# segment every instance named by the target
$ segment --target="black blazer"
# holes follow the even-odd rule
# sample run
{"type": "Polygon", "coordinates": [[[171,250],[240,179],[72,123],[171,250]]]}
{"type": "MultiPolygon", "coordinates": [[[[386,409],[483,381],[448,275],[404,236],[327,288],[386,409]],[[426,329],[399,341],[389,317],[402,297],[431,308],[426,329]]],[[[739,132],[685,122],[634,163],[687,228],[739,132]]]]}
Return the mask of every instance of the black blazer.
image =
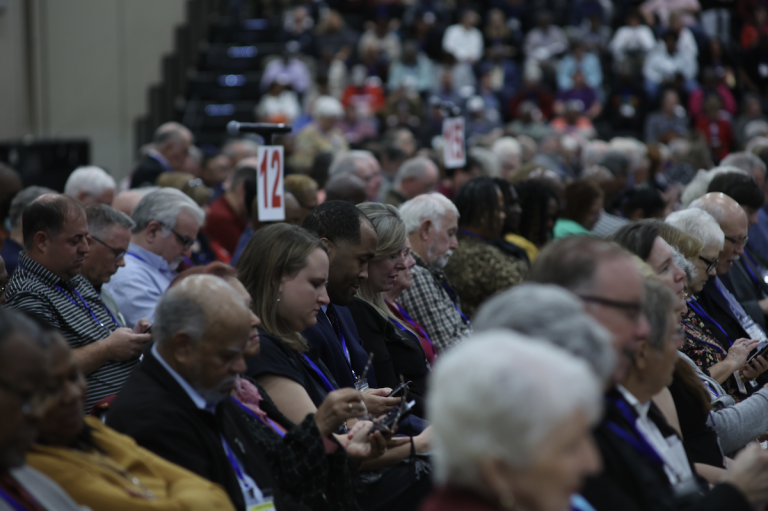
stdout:
{"type": "Polygon", "coordinates": [[[354,297],[349,307],[366,351],[374,353],[373,366],[376,370],[377,381],[380,387],[396,388],[400,383],[400,374],[407,381],[413,382],[409,387],[409,398],[416,401],[412,413],[418,417],[426,417],[425,403],[427,390],[427,379],[430,371],[420,342],[415,338],[403,332],[386,319],[370,304],[359,298],[354,297]]]}
{"type": "Polygon", "coordinates": [[[160,175],[169,170],[157,160],[150,155],[146,155],[139,163],[132,173],[131,184],[131,188],[138,188],[144,186],[154,186],[157,179],[160,175]]]}
{"type": "MultiPolygon", "coordinates": [[[[607,402],[604,419],[594,432],[594,437],[603,461],[603,472],[588,479],[581,493],[598,511],[707,511],[711,510],[746,511],[752,508],[742,494],[734,487],[728,484],[719,484],[707,493],[707,483],[699,478],[702,497],[692,503],[684,504],[677,502],[671,485],[662,467],[642,455],[608,428],[607,423],[612,422],[627,431],[631,431],[631,427],[614,405],[607,402]]],[[[674,434],[674,430],[670,427],[657,407],[652,403],[648,415],[665,437],[674,434]]],[[[618,391],[613,390],[608,393],[609,398],[619,397],[618,391]]]]}
{"type": "Polygon", "coordinates": [[[262,490],[269,489],[273,492],[277,509],[302,510],[307,509],[292,502],[276,490],[268,463],[252,439],[246,422],[238,419],[232,408],[239,406],[230,399],[224,400],[217,408],[215,415],[197,408],[184,390],[157,360],[151,352],[145,352],[143,361],[134,370],[111,406],[107,418],[107,424],[118,431],[134,438],[138,444],[160,456],[222,486],[228,494],[236,509],[245,511],[245,504],[241,489],[234,471],[224,451],[221,440],[223,435],[232,450],[238,455],[248,473],[262,490]]]}
{"type": "Polygon", "coordinates": [[[739,260],[734,262],[733,266],[721,279],[725,285],[738,300],[753,320],[765,330],[766,328],[766,318],[758,302],[768,296],[768,285],[763,281],[761,271],[753,265],[751,263],[746,256],[742,256],[739,260]],[[751,270],[757,278],[757,283],[750,275],[749,270],[751,270]]]}
{"type": "MultiPolygon", "coordinates": [[[[317,324],[301,333],[314,349],[340,387],[354,387],[354,377],[344,354],[341,343],[325,313],[321,310],[317,316],[317,324]]],[[[347,307],[334,305],[350,356],[352,368],[358,376],[362,375],[368,359],[368,354],[365,349],[359,335],[352,315],[347,307]]],[[[371,367],[367,375],[369,387],[374,388],[379,388],[375,367],[371,367]]]]}

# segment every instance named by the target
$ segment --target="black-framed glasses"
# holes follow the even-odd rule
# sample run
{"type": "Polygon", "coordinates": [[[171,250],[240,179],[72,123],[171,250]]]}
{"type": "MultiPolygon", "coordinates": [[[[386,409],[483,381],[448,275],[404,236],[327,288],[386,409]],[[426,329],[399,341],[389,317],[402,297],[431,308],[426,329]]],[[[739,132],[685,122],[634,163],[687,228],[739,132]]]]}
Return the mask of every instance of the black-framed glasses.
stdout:
{"type": "Polygon", "coordinates": [[[723,237],[732,243],[737,246],[744,247],[748,244],[749,236],[744,236],[741,240],[737,240],[728,236],[723,237]]]}
{"type": "Polygon", "coordinates": [[[707,264],[706,273],[710,273],[711,271],[715,269],[715,268],[719,262],[719,259],[715,259],[714,261],[711,261],[699,255],[699,259],[707,264]]]}
{"type": "Polygon", "coordinates": [[[641,302],[631,302],[614,300],[601,297],[580,295],[579,296],[582,300],[586,302],[594,303],[614,308],[620,310],[632,321],[637,321],[640,319],[642,312],[642,306],[641,302]]]}
{"type": "Polygon", "coordinates": [[[114,248],[98,238],[92,235],[90,235],[91,238],[109,249],[113,252],[116,261],[117,261],[123,258],[127,252],[127,250],[114,248]]]}
{"type": "Polygon", "coordinates": [[[0,388],[16,396],[22,402],[21,410],[23,414],[27,415],[31,414],[34,410],[45,409],[52,402],[55,397],[55,394],[47,390],[29,391],[23,391],[16,388],[10,384],[0,379],[0,388]]]}
{"type": "Polygon", "coordinates": [[[185,250],[189,249],[194,243],[196,239],[182,235],[172,228],[170,228],[171,232],[176,236],[183,246],[185,250]]]}

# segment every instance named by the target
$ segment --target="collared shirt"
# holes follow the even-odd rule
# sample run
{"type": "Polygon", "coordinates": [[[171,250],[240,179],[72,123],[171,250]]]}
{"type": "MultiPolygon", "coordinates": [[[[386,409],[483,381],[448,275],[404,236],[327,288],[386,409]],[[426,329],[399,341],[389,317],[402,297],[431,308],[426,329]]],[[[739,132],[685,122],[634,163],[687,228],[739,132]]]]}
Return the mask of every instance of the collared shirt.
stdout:
{"type": "Polygon", "coordinates": [[[168,263],[164,258],[145,249],[131,242],[125,258],[125,267],[120,268],[107,284],[103,286],[113,297],[120,310],[123,314],[128,325],[134,325],[142,318],[147,318],[151,323],[154,319],[154,310],[158,301],[170,284],[176,273],[169,268],[168,263]]]}
{"type": "Polygon", "coordinates": [[[460,302],[457,295],[455,304],[443,285],[451,286],[443,271],[428,264],[414,252],[413,256],[417,263],[413,268],[413,282],[410,288],[402,292],[397,301],[404,307],[411,317],[425,329],[440,354],[461,341],[472,332],[471,325],[464,320],[460,312],[460,302]]]}
{"type": "Polygon", "coordinates": [[[164,167],[167,172],[174,172],[173,168],[165,157],[161,153],[154,149],[150,149],[146,154],[151,157],[160,163],[164,167]]]}
{"type": "MultiPolygon", "coordinates": [[[[66,282],[21,252],[19,259],[19,265],[12,277],[6,293],[7,299],[6,306],[36,316],[59,330],[73,349],[84,347],[108,337],[117,327],[93,286],[81,274],[66,282]]],[[[89,388],[85,405],[87,410],[104,397],[118,393],[133,369],[139,362],[138,358],[130,361],[120,362],[107,362],[86,378],[89,388]]]]}
{"type": "MultiPolygon", "coordinates": [[[[231,463],[237,463],[237,468],[233,464],[233,469],[236,473],[246,503],[254,501],[259,501],[263,500],[263,494],[253,479],[245,472],[245,468],[242,462],[230,447],[222,435],[221,438],[222,446],[231,463]]],[[[151,349],[153,355],[162,366],[182,388],[196,407],[214,414],[216,405],[209,403],[180,375],[164,360],[157,350],[157,346],[155,343],[151,349]]]]}
{"type": "Polygon", "coordinates": [[[678,437],[674,436],[665,438],[655,423],[648,416],[651,400],[641,404],[635,396],[621,385],[617,385],[617,389],[630,406],[632,406],[638,415],[635,424],[638,431],[653,448],[663,461],[666,474],[673,486],[693,478],[692,472],[682,443],[678,437]]]}

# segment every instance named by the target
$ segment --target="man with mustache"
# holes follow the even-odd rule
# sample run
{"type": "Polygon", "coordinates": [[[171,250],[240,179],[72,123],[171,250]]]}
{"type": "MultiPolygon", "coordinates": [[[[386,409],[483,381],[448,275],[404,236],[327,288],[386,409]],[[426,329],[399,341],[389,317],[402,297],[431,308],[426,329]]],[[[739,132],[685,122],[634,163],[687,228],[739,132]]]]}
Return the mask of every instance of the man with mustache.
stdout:
{"type": "Polygon", "coordinates": [[[60,330],[73,349],[92,389],[92,394],[86,402],[86,410],[104,397],[118,392],[137,363],[144,344],[150,339],[150,335],[136,333],[128,328],[121,328],[117,321],[104,305],[94,287],[80,272],[89,251],[87,218],[82,205],[74,198],[57,194],[44,194],[31,203],[22,212],[22,225],[25,250],[19,256],[19,264],[6,291],[7,307],[34,315],[60,330]]]}
{"type": "Polygon", "coordinates": [[[456,237],[459,213],[454,204],[444,196],[438,193],[431,193],[418,196],[406,202],[398,208],[405,224],[411,246],[411,252],[417,264],[413,268],[413,285],[401,294],[398,301],[415,321],[424,327],[439,353],[459,342],[472,332],[469,320],[462,312],[459,298],[454,287],[448,279],[443,270],[451,254],[459,245],[456,237]]]}
{"type": "Polygon", "coordinates": [[[119,269],[109,282],[103,286],[113,297],[118,308],[125,318],[127,324],[136,324],[142,317],[153,321],[155,306],[176,275],[176,269],[184,257],[189,257],[199,231],[205,220],[205,213],[195,202],[181,191],[170,188],[163,188],[148,194],[140,200],[132,214],[132,219],[136,224],[131,231],[131,241],[125,257],[125,266],[119,269]]]}
{"type": "Polygon", "coordinates": [[[269,464],[245,422],[237,419],[236,409],[240,406],[229,397],[239,373],[246,372],[245,354],[251,335],[251,315],[240,294],[223,279],[210,275],[192,275],[170,288],[158,302],[153,327],[154,344],[110,408],[107,425],[134,438],[139,445],[172,462],[222,486],[229,496],[236,509],[243,511],[254,506],[266,505],[274,495],[276,509],[297,509],[292,505],[285,503],[276,488],[269,464]]]}

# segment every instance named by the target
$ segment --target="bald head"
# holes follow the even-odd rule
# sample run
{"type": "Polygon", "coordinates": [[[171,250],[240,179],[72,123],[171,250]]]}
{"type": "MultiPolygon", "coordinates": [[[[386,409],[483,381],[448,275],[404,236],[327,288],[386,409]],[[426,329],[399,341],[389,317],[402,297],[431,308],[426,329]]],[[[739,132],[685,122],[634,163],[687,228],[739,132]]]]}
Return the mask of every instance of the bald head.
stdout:
{"type": "Polygon", "coordinates": [[[212,275],[194,275],[184,279],[165,293],[156,306],[153,334],[159,355],[196,390],[210,405],[214,405],[226,397],[232,389],[237,375],[246,370],[243,354],[250,337],[251,321],[250,313],[244,304],[242,296],[224,280],[212,275]]]}
{"type": "Polygon", "coordinates": [[[748,228],[747,216],[741,206],[733,199],[722,193],[715,192],[707,194],[691,203],[689,208],[697,208],[705,211],[715,218],[725,235],[725,244],[720,254],[717,269],[717,274],[725,274],[733,264],[743,253],[744,242],[747,236],[748,228]]]}
{"type": "Polygon", "coordinates": [[[326,201],[335,200],[342,200],[356,205],[366,201],[366,184],[362,179],[351,173],[336,174],[327,182],[325,187],[326,195],[326,201]]]}
{"type": "Polygon", "coordinates": [[[130,216],[136,206],[143,196],[144,195],[133,190],[128,190],[120,193],[113,199],[111,206],[118,211],[130,216]]]}

